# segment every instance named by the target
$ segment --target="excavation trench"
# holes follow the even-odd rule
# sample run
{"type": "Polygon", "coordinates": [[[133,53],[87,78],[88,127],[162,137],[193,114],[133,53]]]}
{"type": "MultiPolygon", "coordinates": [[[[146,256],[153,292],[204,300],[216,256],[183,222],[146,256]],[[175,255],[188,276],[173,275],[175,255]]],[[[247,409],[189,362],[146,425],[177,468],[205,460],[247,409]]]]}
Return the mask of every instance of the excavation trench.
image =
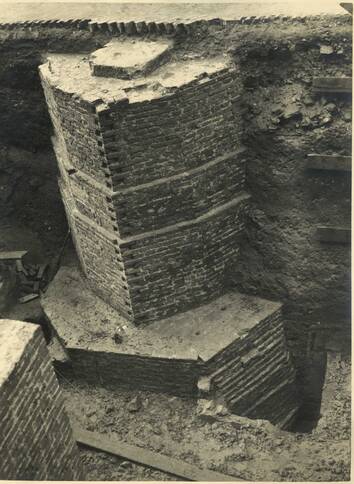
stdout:
{"type": "MultiPolygon", "coordinates": [[[[350,220],[350,179],[344,172],[307,171],[307,155],[311,153],[350,156],[351,100],[346,96],[312,96],[312,81],[314,77],[339,77],[351,75],[351,24],[344,20],[334,22],[317,19],[305,25],[290,23],[267,28],[263,26],[196,27],[190,37],[176,39],[175,56],[216,56],[229,50],[241,75],[244,92],[241,100],[235,107],[242,115],[243,125],[242,142],[246,149],[246,188],[251,197],[238,265],[230,266],[227,276],[229,287],[241,292],[283,302],[287,344],[297,371],[297,386],[302,398],[302,403],[289,433],[312,433],[321,419],[321,401],[327,366],[327,354],[336,353],[346,355],[349,314],[349,249],[343,244],[321,244],[313,238],[317,225],[349,226],[350,220]],[[323,44],[332,49],[331,54],[324,54],[323,44]],[[313,333],[313,324],[319,325],[320,330],[313,333]]],[[[58,188],[56,162],[50,139],[53,133],[37,69],[48,53],[88,53],[108,42],[107,33],[76,32],[48,29],[39,40],[29,32],[21,32],[18,37],[5,33],[0,45],[0,96],[3,107],[0,117],[2,136],[0,151],[0,210],[3,215],[1,222],[0,250],[27,249],[30,265],[51,262],[61,248],[68,229],[64,210],[58,188]]],[[[31,323],[46,324],[38,300],[24,305],[13,304],[17,284],[8,270],[2,267],[2,285],[0,289],[0,312],[7,317],[16,316],[31,323]]],[[[74,265],[76,257],[71,241],[63,254],[61,265],[74,265]]],[[[73,390],[75,379],[68,386],[65,381],[73,377],[68,374],[63,382],[68,395],[79,401],[79,391],[73,390]]],[[[83,394],[91,391],[81,382],[83,394]]]]}

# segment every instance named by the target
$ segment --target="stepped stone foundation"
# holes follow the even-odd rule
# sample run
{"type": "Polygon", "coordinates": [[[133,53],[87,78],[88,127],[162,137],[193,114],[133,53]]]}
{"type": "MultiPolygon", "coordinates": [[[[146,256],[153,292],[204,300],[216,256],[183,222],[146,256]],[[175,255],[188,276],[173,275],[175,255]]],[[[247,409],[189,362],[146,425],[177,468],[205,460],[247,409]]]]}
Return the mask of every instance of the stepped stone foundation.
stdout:
{"type": "Polygon", "coordinates": [[[284,427],[288,425],[297,408],[294,373],[286,348],[279,304],[256,298],[228,292],[228,271],[237,264],[249,196],[245,191],[245,162],[241,140],[242,131],[240,105],[242,91],[239,70],[226,55],[207,59],[178,57],[170,41],[115,40],[89,56],[71,55],[53,55],[39,70],[55,133],[53,141],[60,173],[59,185],[84,277],[70,269],[62,269],[42,301],[44,309],[70,357],[76,374],[88,380],[186,396],[222,400],[231,410],[243,415],[266,418],[284,427]]]}
{"type": "Polygon", "coordinates": [[[84,478],[78,449],[74,440],[69,420],[64,407],[64,403],[40,327],[32,324],[9,320],[0,320],[0,479],[9,480],[79,480],[84,478]]]}
{"type": "Polygon", "coordinates": [[[295,375],[285,343],[280,304],[255,297],[232,292],[224,295],[212,302],[142,327],[135,326],[93,293],[78,270],[71,267],[62,267],[47,292],[42,296],[42,305],[47,317],[52,323],[71,361],[76,376],[94,384],[110,385],[173,394],[184,397],[213,399],[222,402],[237,414],[257,418],[264,418],[284,427],[289,424],[297,409],[298,401],[295,384],[295,375]]]}

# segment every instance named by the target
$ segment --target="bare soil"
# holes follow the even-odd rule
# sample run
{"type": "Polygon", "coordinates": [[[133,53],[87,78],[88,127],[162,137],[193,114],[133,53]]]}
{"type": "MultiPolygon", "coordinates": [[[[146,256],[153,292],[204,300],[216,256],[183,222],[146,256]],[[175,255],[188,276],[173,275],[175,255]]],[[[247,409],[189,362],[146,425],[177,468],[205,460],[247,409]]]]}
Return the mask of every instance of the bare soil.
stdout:
{"type": "MultiPolygon", "coordinates": [[[[238,417],[234,423],[224,423],[225,417],[216,415],[214,420],[199,416],[196,401],[145,392],[122,391],[117,389],[104,389],[71,382],[67,378],[61,380],[70,417],[85,429],[102,433],[114,433],[123,441],[186,461],[202,468],[207,468],[248,480],[285,481],[344,481],[349,479],[350,467],[350,364],[348,359],[333,353],[328,355],[328,363],[321,410],[322,415],[316,428],[310,433],[295,433],[282,431],[272,426],[269,422],[238,417]]],[[[88,448],[81,449],[88,480],[170,480],[172,477],[88,448]]]]}

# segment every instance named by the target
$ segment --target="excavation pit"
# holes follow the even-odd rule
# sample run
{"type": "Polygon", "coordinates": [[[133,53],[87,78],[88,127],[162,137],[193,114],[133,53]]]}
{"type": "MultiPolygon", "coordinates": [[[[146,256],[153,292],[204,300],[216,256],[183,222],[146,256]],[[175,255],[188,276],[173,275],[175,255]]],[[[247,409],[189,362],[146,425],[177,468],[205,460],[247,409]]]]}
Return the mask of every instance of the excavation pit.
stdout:
{"type": "MultiPolygon", "coordinates": [[[[348,248],[341,244],[318,243],[315,236],[317,225],[332,224],[344,227],[350,220],[350,181],[343,171],[308,169],[308,155],[351,158],[351,106],[345,96],[313,95],[314,77],[350,77],[352,73],[352,28],[350,16],[283,18],[253,18],[247,8],[239,23],[226,18],[209,23],[197,21],[176,38],[173,62],[189,68],[204,64],[201,55],[224,56],[232,50],[236,69],[240,72],[241,82],[232,86],[234,112],[241,112],[241,119],[225,128],[226,117],[219,135],[229,129],[228,138],[239,130],[247,151],[243,159],[247,167],[246,188],[252,198],[246,233],[237,267],[226,264],[232,279],[242,291],[282,301],[284,305],[289,349],[294,357],[299,392],[303,401],[296,424],[279,445],[277,435],[261,440],[258,427],[251,436],[245,431],[243,440],[237,427],[225,434],[220,422],[211,425],[208,433],[200,435],[197,424],[187,433],[181,432],[189,423],[183,406],[173,406],[177,399],[195,408],[195,400],[155,393],[151,416],[145,400],[153,398],[133,390],[118,389],[110,394],[110,408],[105,401],[109,391],[94,382],[87,386],[81,402],[77,402],[76,414],[100,433],[115,432],[122,441],[130,441],[134,426],[138,445],[176,456],[178,441],[184,443],[178,454],[181,459],[190,459],[190,450],[199,450],[194,462],[249,480],[330,481],[350,479],[350,394],[340,385],[328,394],[325,389],[320,410],[324,365],[312,353],[320,351],[313,345],[310,324],[327,325],[331,346],[335,337],[343,328],[339,322],[350,317],[347,313],[349,289],[348,248]],[[213,433],[220,434],[220,439],[207,455],[199,453],[201,444],[209,446],[213,433]],[[127,403],[138,395],[144,402],[140,411],[130,413],[127,403]],[[175,441],[166,431],[174,417],[175,441]],[[310,419],[312,424],[305,430],[303,422],[310,419]],[[165,413],[157,404],[165,400],[165,413]],[[106,409],[107,413],[102,420],[96,418],[106,409]],[[253,441],[252,457],[246,456],[253,441]],[[162,428],[158,443],[153,439],[162,428]],[[226,447],[232,451],[224,460],[226,447]],[[236,471],[240,463],[243,467],[241,474],[236,471]],[[332,408],[326,410],[326,400],[332,408]]],[[[10,242],[6,237],[6,225],[0,234],[5,250],[22,249],[15,244],[23,243],[23,224],[43,242],[43,246],[50,256],[59,253],[67,228],[57,185],[54,155],[49,145],[53,133],[37,74],[38,65],[48,52],[75,52],[88,63],[89,53],[113,38],[125,39],[124,26],[136,13],[133,8],[114,16],[123,22],[91,22],[90,29],[86,21],[48,21],[2,25],[2,103],[1,117],[2,137],[2,212],[14,235],[10,242]]],[[[93,76],[90,68],[81,87],[78,70],[73,63],[75,71],[63,68],[63,78],[58,80],[58,87],[73,75],[78,77],[79,94],[69,92],[62,105],[63,116],[77,133],[84,117],[92,127],[92,135],[66,139],[68,149],[78,146],[83,150],[91,146],[98,131],[97,143],[108,137],[113,123],[117,123],[108,155],[114,155],[114,143],[123,147],[121,115],[129,104],[137,109],[141,98],[149,108],[154,99],[164,102],[167,110],[158,116],[164,124],[172,117],[174,88],[160,86],[172,77],[161,77],[148,89],[150,74],[129,80],[93,76]],[[96,119],[115,99],[124,101],[112,123],[105,119],[108,129],[97,129],[96,119]],[[85,115],[83,100],[87,100],[93,116],[85,115]],[[106,83],[102,91],[98,85],[101,81],[106,83]]],[[[76,164],[88,158],[72,152],[65,160],[65,151],[59,168],[72,190],[76,189],[76,219],[80,210],[98,217],[107,229],[112,219],[104,216],[104,204],[93,202],[98,191],[95,183],[90,184],[76,164]]],[[[120,466],[119,460],[109,467],[109,458],[97,452],[94,462],[91,454],[85,463],[89,469],[88,480],[152,479],[149,470],[139,475],[135,467],[120,466]]],[[[114,209],[122,216],[120,201],[127,198],[127,209],[140,206],[132,175],[138,161],[146,162],[145,152],[152,145],[149,136],[146,148],[132,158],[134,162],[124,172],[128,184],[117,197],[114,209]]],[[[130,22],[125,31],[131,35],[162,39],[167,30],[160,10],[149,14],[148,24],[130,22]]],[[[176,142],[173,152],[179,154],[167,175],[175,176],[174,165],[187,172],[181,164],[191,152],[185,146],[196,128],[191,127],[183,133],[178,133],[183,149],[176,142]]],[[[147,215],[130,210],[125,221],[139,220],[144,226],[157,220],[155,207],[147,215]]],[[[193,96],[188,116],[180,125],[194,124],[200,130],[206,118],[190,119],[197,113],[193,96]]],[[[151,200],[150,184],[152,171],[144,169],[140,181],[148,185],[138,191],[145,199],[151,200]]],[[[201,199],[195,190],[192,204],[184,194],[176,205],[180,212],[185,212],[183,203],[188,204],[188,215],[201,199]]],[[[72,407],[81,382],[75,379],[68,384],[68,405],[72,407]]],[[[211,386],[207,374],[197,380],[198,391],[205,393],[211,386]]],[[[332,367],[333,383],[341,383],[342,361],[332,367]]],[[[221,177],[209,173],[198,182],[208,188],[221,177]]],[[[208,84],[208,76],[197,70],[192,82],[208,84]]],[[[113,334],[116,347],[125,342],[118,331],[113,334]]],[[[215,118],[220,115],[222,97],[217,97],[215,118]]],[[[158,68],[168,76],[172,62],[158,68]]],[[[126,132],[135,134],[142,124],[138,122],[126,132]]],[[[119,231],[129,232],[128,223],[120,223],[119,231]]],[[[235,161],[230,157],[228,163],[235,174],[235,161]]],[[[88,339],[100,339],[101,330],[88,339]]],[[[209,168],[216,158],[206,158],[209,168]]],[[[165,157],[152,156],[154,163],[165,157]]],[[[101,156],[95,153],[91,160],[98,160],[101,156]]],[[[198,19],[199,11],[191,17],[198,19]]]]}

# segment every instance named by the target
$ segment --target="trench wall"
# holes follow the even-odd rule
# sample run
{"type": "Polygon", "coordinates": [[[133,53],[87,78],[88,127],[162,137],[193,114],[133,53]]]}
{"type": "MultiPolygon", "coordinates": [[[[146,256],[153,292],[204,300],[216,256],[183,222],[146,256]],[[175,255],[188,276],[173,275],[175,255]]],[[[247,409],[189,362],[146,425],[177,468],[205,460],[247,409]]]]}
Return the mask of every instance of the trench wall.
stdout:
{"type": "Polygon", "coordinates": [[[351,155],[351,96],[314,94],[313,79],[317,77],[351,77],[351,36],[340,35],[339,26],[335,26],[330,34],[314,29],[306,37],[294,36],[291,40],[271,38],[266,41],[256,38],[242,49],[235,49],[235,59],[248,70],[243,79],[245,90],[245,122],[244,143],[247,147],[247,189],[252,195],[246,225],[246,237],[241,250],[240,265],[235,274],[235,284],[243,291],[283,300],[288,344],[295,357],[300,390],[309,408],[301,410],[309,415],[321,399],[321,389],[314,390],[310,380],[316,372],[316,381],[323,381],[324,367],[317,364],[324,359],[320,354],[314,355],[316,340],[325,330],[328,343],[340,335],[350,339],[350,244],[320,242],[315,235],[319,225],[350,228],[351,206],[351,173],[347,171],[312,170],[308,168],[308,153],[351,155]],[[325,54],[324,44],[332,54],[325,54]]]}
{"type": "Polygon", "coordinates": [[[84,478],[78,450],[64,405],[63,397],[57,381],[40,327],[16,321],[0,320],[1,348],[1,355],[0,430],[1,437],[0,452],[0,478],[6,480],[79,480],[84,478]]]}

